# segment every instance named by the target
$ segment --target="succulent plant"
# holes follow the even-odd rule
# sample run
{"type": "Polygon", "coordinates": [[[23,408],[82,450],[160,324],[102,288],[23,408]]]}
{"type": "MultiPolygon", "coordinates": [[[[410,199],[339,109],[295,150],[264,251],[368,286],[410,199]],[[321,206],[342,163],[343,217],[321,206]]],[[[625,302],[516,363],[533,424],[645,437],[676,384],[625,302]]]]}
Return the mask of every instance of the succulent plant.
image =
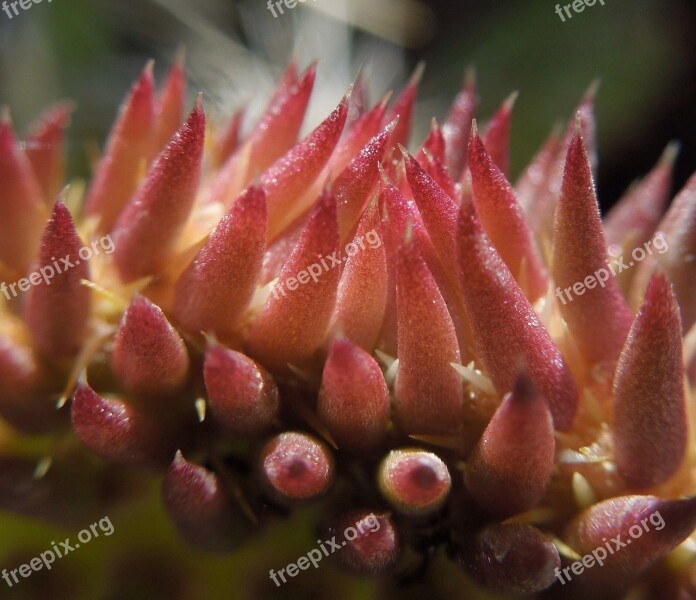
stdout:
{"type": "MultiPolygon", "coordinates": [[[[693,531],[696,526],[696,490],[692,417],[696,372],[696,175],[666,210],[676,149],[671,144],[652,172],[628,192],[602,222],[595,193],[594,89],[585,94],[564,133],[554,132],[514,186],[509,182],[508,149],[514,96],[505,101],[480,134],[475,117],[478,92],[469,76],[449,113],[412,155],[407,149],[418,85],[417,74],[390,108],[386,98],[369,108],[361,79],[314,131],[297,141],[315,80],[315,65],[300,73],[293,62],[284,73],[259,123],[242,137],[242,112],[221,123],[207,124],[202,97],[185,117],[184,65],[177,62],[157,92],[149,63],[124,101],[90,183],[65,187],[63,139],[72,108],[62,104],[44,114],[22,143],[16,139],[7,113],[0,122],[0,316],[0,470],[0,507],[27,517],[74,527],[109,512],[116,523],[135,496],[150,494],[154,482],[173,530],[194,549],[240,560],[246,546],[260,544],[247,578],[223,597],[352,597],[356,580],[339,576],[339,568],[371,577],[364,586],[384,598],[537,596],[689,598],[696,594],[693,531]],[[267,537],[284,519],[300,514],[308,535],[347,537],[331,557],[320,539],[312,546],[327,562],[280,585],[265,574],[295,559],[267,537]]],[[[120,564],[121,589],[151,598],[134,562],[120,564]]],[[[188,586],[164,597],[217,596],[187,570],[188,586]]]]}

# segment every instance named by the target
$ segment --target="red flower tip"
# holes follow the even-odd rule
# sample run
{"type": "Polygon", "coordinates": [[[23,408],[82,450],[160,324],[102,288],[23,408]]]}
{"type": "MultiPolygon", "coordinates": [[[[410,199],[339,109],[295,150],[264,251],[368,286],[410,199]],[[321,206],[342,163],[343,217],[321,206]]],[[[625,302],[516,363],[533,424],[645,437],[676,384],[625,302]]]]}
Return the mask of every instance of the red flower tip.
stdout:
{"type": "Polygon", "coordinates": [[[510,523],[489,525],[477,535],[474,552],[474,568],[482,582],[489,588],[506,594],[525,595],[535,594],[544,590],[552,585],[556,579],[554,571],[561,566],[561,560],[557,549],[542,532],[535,527],[525,524],[510,523]]]}
{"type": "Polygon", "coordinates": [[[443,133],[446,143],[447,165],[454,180],[458,180],[463,172],[466,164],[468,143],[473,118],[476,110],[477,98],[474,71],[470,70],[467,74],[467,78],[463,87],[456,98],[443,126],[443,133]]]}
{"type": "Polygon", "coordinates": [[[589,364],[616,360],[624,344],[633,316],[608,265],[608,251],[603,232],[589,161],[581,138],[577,133],[569,145],[560,197],[556,209],[554,239],[553,278],[557,286],[556,294],[561,301],[560,309],[577,345],[589,364]]]}
{"type": "Polygon", "coordinates": [[[2,219],[0,219],[0,262],[22,274],[35,256],[41,235],[41,230],[45,219],[42,191],[25,154],[21,151],[14,134],[8,115],[0,119],[0,182],[0,206],[2,210],[2,219]]]}
{"type": "Polygon", "coordinates": [[[343,170],[333,183],[332,188],[337,200],[338,217],[341,240],[345,240],[363,213],[366,205],[379,179],[379,165],[384,157],[390,137],[395,126],[395,121],[385,127],[367,143],[343,170]]]}
{"type": "Polygon", "coordinates": [[[404,150],[404,159],[409,186],[411,190],[430,237],[443,264],[447,265],[451,256],[456,253],[456,232],[458,216],[458,206],[423,169],[416,160],[404,150]]]}
{"type": "Polygon", "coordinates": [[[312,132],[272,165],[261,177],[261,184],[267,192],[269,216],[269,239],[274,239],[288,225],[308,208],[307,201],[312,202],[313,196],[305,196],[305,202],[299,202],[303,193],[317,178],[330,158],[339,140],[346,121],[348,106],[348,96],[345,96],[334,111],[312,132]]]}
{"type": "Polygon", "coordinates": [[[516,90],[504,101],[489,123],[483,136],[483,143],[490,154],[491,160],[506,178],[509,172],[509,154],[510,124],[512,111],[518,95],[516,90]]]}
{"type": "MultiPolygon", "coordinates": [[[[658,249],[657,261],[672,284],[679,304],[684,332],[688,331],[696,321],[696,262],[693,258],[696,254],[696,173],[694,173],[673,201],[667,213],[657,228],[662,234],[663,248],[658,249]]],[[[647,260],[643,266],[649,267],[647,260]]]]}
{"type": "Polygon", "coordinates": [[[505,393],[513,388],[518,375],[516,366],[522,359],[540,394],[549,404],[555,427],[561,430],[570,428],[577,408],[578,392],[570,371],[561,354],[512,275],[482,230],[472,204],[462,203],[459,230],[459,262],[462,286],[474,342],[482,363],[499,393],[505,393]]]}
{"type": "Polygon", "coordinates": [[[611,498],[594,505],[579,515],[567,528],[567,543],[580,555],[592,554],[602,567],[588,570],[581,575],[587,585],[605,585],[616,586],[633,581],[642,570],[665,556],[692,533],[696,525],[696,497],[677,500],[667,500],[652,496],[641,496],[635,495],[611,498]]]}
{"type": "Polygon", "coordinates": [[[244,437],[254,436],[269,430],[278,412],[279,404],[279,394],[273,379],[262,367],[244,355],[218,345],[209,348],[205,355],[203,372],[209,405],[215,421],[219,425],[226,435],[244,437]]]}
{"type": "Polygon", "coordinates": [[[109,137],[104,155],[99,164],[86,198],[85,211],[88,216],[99,216],[100,231],[110,231],[118,216],[133,194],[137,186],[143,162],[150,154],[155,122],[155,108],[153,71],[153,63],[149,62],[132,88],[129,96],[123,104],[109,137]]]}
{"type": "Polygon", "coordinates": [[[329,430],[333,438],[341,449],[360,453],[369,452],[378,448],[385,438],[389,419],[390,406],[389,393],[383,374],[374,358],[359,347],[348,340],[336,340],[331,345],[328,358],[324,367],[317,408],[319,417],[329,430]]]}
{"type": "Polygon", "coordinates": [[[529,226],[536,235],[540,237],[549,235],[553,219],[553,213],[557,195],[552,190],[554,170],[560,150],[560,127],[556,126],[551,132],[542,147],[526,168],[517,182],[515,188],[516,196],[525,213],[529,226]]]}
{"type": "Polygon", "coordinates": [[[451,488],[451,480],[449,471],[446,465],[436,454],[418,449],[392,450],[384,459],[379,466],[377,477],[378,484],[383,495],[396,510],[407,515],[418,516],[429,515],[439,510],[447,499],[451,488]]]}
{"type": "Polygon", "coordinates": [[[527,283],[525,291],[530,299],[534,301],[546,293],[548,282],[547,273],[532,234],[527,224],[521,207],[518,202],[512,187],[501,170],[495,165],[482,140],[474,130],[469,140],[468,164],[471,174],[474,203],[482,225],[499,254],[518,281],[527,283]]]}
{"type": "Polygon", "coordinates": [[[333,482],[335,475],[335,462],[330,450],[323,442],[307,434],[295,432],[287,432],[278,435],[267,442],[261,453],[259,464],[262,480],[271,494],[280,501],[291,502],[309,500],[323,494],[333,482]]]}
{"type": "Polygon", "coordinates": [[[180,534],[186,541],[202,551],[213,552],[230,552],[238,546],[241,538],[249,529],[241,515],[236,513],[220,479],[215,473],[188,461],[178,451],[165,476],[162,485],[162,495],[164,506],[180,534]]]}
{"type": "Polygon", "coordinates": [[[331,528],[331,533],[335,533],[339,543],[345,544],[337,555],[339,561],[346,569],[352,572],[365,575],[376,575],[385,572],[398,561],[401,549],[401,535],[389,513],[373,511],[369,512],[365,509],[347,511],[335,519],[331,528]],[[340,542],[343,537],[345,542],[340,542]]]}
{"type": "Polygon", "coordinates": [[[264,170],[287,152],[295,143],[303,121],[315,81],[317,65],[312,63],[295,81],[290,81],[294,71],[292,63],[279,84],[266,112],[250,137],[251,149],[249,164],[255,169],[264,170]]]}
{"type": "Polygon", "coordinates": [[[48,359],[57,359],[71,358],[78,353],[87,335],[91,306],[91,291],[81,282],[90,278],[88,263],[80,255],[82,244],[68,209],[59,201],[54,204],[52,215],[46,226],[41,242],[36,271],[29,276],[32,286],[27,293],[25,309],[25,319],[35,348],[48,359]]]}
{"type": "Polygon", "coordinates": [[[240,144],[240,139],[242,122],[244,115],[244,110],[238,110],[227,123],[222,126],[222,131],[216,139],[214,153],[214,165],[217,169],[236,151],[240,144]]]}
{"type": "Polygon", "coordinates": [[[491,513],[504,518],[534,507],[544,495],[554,464],[555,441],[553,423],[546,401],[540,396],[534,384],[526,373],[517,378],[513,391],[505,398],[488,425],[467,463],[466,482],[469,491],[479,505],[491,513]]]}
{"type": "Polygon", "coordinates": [[[160,153],[163,148],[179,128],[184,115],[184,106],[186,89],[185,60],[185,53],[183,48],[178,51],[177,56],[169,71],[156,100],[155,109],[155,117],[156,121],[152,149],[152,158],[160,153]]]}
{"type": "Polygon", "coordinates": [[[30,162],[37,180],[42,190],[44,200],[53,199],[59,194],[63,186],[65,166],[64,134],[70,123],[72,112],[74,108],[71,103],[66,102],[52,107],[45,111],[34,125],[30,129],[25,139],[26,155],[30,162]]]}
{"type": "Polygon", "coordinates": [[[670,142],[660,159],[651,172],[639,183],[631,187],[626,193],[612,208],[604,220],[604,228],[608,244],[630,249],[643,245],[652,235],[660,220],[668,202],[672,184],[672,178],[674,163],[679,150],[679,142],[670,142]]]}
{"type": "Polygon", "coordinates": [[[657,274],[651,279],[642,305],[635,319],[618,364],[614,380],[613,401],[613,423],[615,459],[619,472],[631,486],[644,487],[662,483],[677,471],[685,456],[687,441],[687,421],[680,316],[675,296],[665,275],[657,274]]]}
{"type": "Polygon", "coordinates": [[[98,395],[86,384],[79,384],[74,394],[71,407],[71,414],[73,430],[81,442],[97,454],[110,461],[118,464],[159,468],[168,465],[175,450],[174,442],[164,425],[135,405],[131,405],[119,398],[105,398],[98,395]]]}
{"type": "Polygon", "coordinates": [[[396,305],[398,333],[397,356],[400,362],[394,388],[395,402],[395,418],[404,434],[440,434],[460,431],[462,423],[463,391],[460,377],[451,367],[452,362],[459,363],[461,359],[456,332],[446,304],[431,273],[417,248],[415,239],[403,242],[396,258],[396,305]]]}
{"type": "Polygon", "coordinates": [[[352,241],[353,246],[347,246],[354,254],[348,257],[339,284],[331,330],[345,337],[364,349],[370,351],[376,346],[386,309],[388,285],[386,254],[377,203],[373,202],[364,212],[352,241]]]}
{"type": "Polygon", "coordinates": [[[299,240],[284,266],[271,295],[249,330],[247,342],[250,353],[272,369],[286,372],[288,363],[301,367],[311,363],[316,352],[320,349],[329,325],[335,302],[340,272],[339,245],[335,198],[331,192],[325,191],[318,201],[310,216],[299,240]]]}
{"type": "Polygon", "coordinates": [[[124,282],[130,282],[142,277],[158,274],[166,265],[192,208],[200,178],[205,134],[205,117],[200,96],[191,114],[154,163],[133,197],[117,221],[113,235],[115,248],[114,261],[124,282]]]}
{"type": "Polygon", "coordinates": [[[391,110],[386,119],[386,123],[393,122],[398,116],[398,122],[392,134],[390,143],[393,148],[400,144],[406,146],[409,141],[414,111],[419,85],[426,65],[422,62],[418,64],[407,85],[401,94],[396,100],[391,110]]]}
{"type": "Polygon", "coordinates": [[[425,168],[422,161],[429,153],[432,158],[436,158],[442,165],[446,160],[445,151],[446,145],[443,133],[436,119],[434,117],[431,124],[431,129],[428,135],[424,141],[418,156],[419,163],[425,168]]]}
{"type": "Polygon", "coordinates": [[[263,188],[251,186],[235,202],[230,210],[222,218],[190,266],[184,271],[177,284],[175,294],[174,313],[179,323],[191,334],[196,335],[201,331],[214,333],[218,339],[230,343],[235,340],[240,320],[254,293],[261,269],[266,248],[267,218],[266,196],[263,188]]]}
{"type": "Polygon", "coordinates": [[[125,388],[133,394],[155,397],[170,396],[181,389],[187,381],[189,369],[189,360],[186,347],[182,338],[168,321],[160,308],[142,296],[136,296],[131,302],[124,315],[115,338],[112,359],[112,366],[116,375],[125,388]]]}

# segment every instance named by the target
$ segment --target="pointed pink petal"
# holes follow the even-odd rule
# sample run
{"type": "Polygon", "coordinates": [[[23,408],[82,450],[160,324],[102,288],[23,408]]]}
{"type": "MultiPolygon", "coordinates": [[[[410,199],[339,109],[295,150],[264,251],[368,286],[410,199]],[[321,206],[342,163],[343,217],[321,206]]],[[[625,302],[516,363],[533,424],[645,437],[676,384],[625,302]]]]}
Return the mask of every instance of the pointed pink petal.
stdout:
{"type": "Polygon", "coordinates": [[[238,110],[232,117],[222,128],[221,132],[216,140],[214,151],[214,166],[218,168],[228,160],[238,148],[240,144],[240,136],[242,120],[244,114],[244,110],[238,110]]]}
{"type": "Polygon", "coordinates": [[[180,336],[167,320],[160,308],[143,297],[138,296],[133,299],[124,315],[115,338],[112,359],[113,370],[119,380],[127,390],[134,394],[150,396],[168,396],[180,389],[186,382],[189,370],[189,358],[184,342],[180,336]]]}
{"type": "MultiPolygon", "coordinates": [[[[567,125],[566,130],[555,155],[536,189],[524,190],[520,200],[526,211],[532,228],[537,235],[546,238],[550,241],[553,235],[554,220],[557,201],[561,192],[567,156],[578,125],[586,148],[593,173],[596,171],[597,156],[595,139],[594,96],[597,85],[593,83],[587,91],[567,125]]],[[[554,148],[553,134],[547,143],[549,149],[554,148]]],[[[545,155],[543,150],[534,160],[544,160],[545,155]]]]}
{"type": "Polygon", "coordinates": [[[506,397],[492,418],[467,463],[466,484],[470,493],[479,505],[487,511],[500,517],[507,517],[533,508],[542,498],[549,482],[554,465],[555,442],[553,422],[547,403],[540,395],[532,381],[526,374],[519,377],[512,392],[506,397]]]}
{"type": "Polygon", "coordinates": [[[218,224],[206,243],[178,281],[175,293],[174,313],[179,323],[194,335],[202,331],[214,333],[221,340],[233,339],[243,312],[248,305],[256,288],[264,254],[267,225],[267,215],[265,194],[262,188],[252,186],[244,192],[218,224]]]}
{"type": "MultiPolygon", "coordinates": [[[[374,140],[376,136],[383,134],[385,128],[389,127],[390,135],[393,129],[390,122],[382,126],[388,103],[388,98],[384,98],[367,113],[361,117],[347,129],[343,137],[339,142],[332,156],[328,167],[335,174],[346,168],[349,164],[364,147],[374,140]]],[[[354,91],[351,94],[351,100],[354,91]]]]}
{"type": "Polygon", "coordinates": [[[395,102],[384,123],[390,123],[398,117],[398,122],[392,134],[390,143],[393,148],[400,144],[407,147],[410,137],[411,129],[418,89],[424,68],[422,64],[418,64],[407,85],[395,102]]]}
{"type": "Polygon", "coordinates": [[[228,349],[217,344],[206,351],[204,366],[204,376],[210,410],[215,421],[229,437],[251,437],[264,432],[269,429],[277,415],[279,406],[279,396],[277,387],[272,377],[259,365],[245,355],[228,349]]]}
{"type": "MultiPolygon", "coordinates": [[[[296,141],[305,115],[316,77],[316,65],[312,65],[301,75],[291,83],[290,78],[295,72],[291,64],[280,82],[263,117],[253,131],[250,137],[251,149],[250,164],[254,169],[263,170],[272,164],[288,151],[296,141]]],[[[254,177],[254,172],[249,174],[254,177]]]]}
{"type": "Polygon", "coordinates": [[[386,438],[390,409],[389,393],[383,374],[374,358],[349,340],[337,340],[332,343],[323,372],[317,407],[318,416],[326,426],[340,449],[360,453],[367,453],[377,449],[386,438]]]}
{"type": "Polygon", "coordinates": [[[577,408],[578,394],[574,380],[561,354],[524,294],[482,230],[472,205],[462,204],[459,231],[459,265],[461,272],[461,282],[474,341],[481,361],[499,393],[505,393],[513,388],[517,376],[516,365],[523,358],[530,375],[541,395],[549,404],[556,429],[567,430],[571,425],[577,408]]]}
{"type": "Polygon", "coordinates": [[[308,207],[297,202],[303,192],[318,176],[329,159],[339,139],[346,120],[348,101],[347,96],[330,115],[311,133],[271,166],[261,177],[261,184],[267,193],[269,216],[269,239],[273,239],[290,223],[308,207]]]}
{"type": "Polygon", "coordinates": [[[38,280],[38,284],[32,285],[28,291],[25,309],[25,320],[34,345],[38,352],[51,359],[71,358],[78,353],[87,335],[91,304],[91,290],[82,284],[81,280],[90,280],[90,271],[87,262],[81,258],[79,253],[83,245],[77,233],[70,213],[62,202],[58,201],[54,206],[52,215],[43,234],[36,271],[30,275],[30,281],[38,280]]]}
{"type": "Polygon", "coordinates": [[[178,451],[162,482],[162,499],[168,514],[185,540],[200,550],[207,552],[229,552],[237,547],[244,522],[241,515],[236,514],[222,481],[215,473],[186,460],[178,451]]]}
{"type": "Polygon", "coordinates": [[[473,76],[468,74],[463,87],[455,99],[451,109],[443,126],[443,133],[446,143],[447,165],[454,180],[458,180],[463,172],[466,164],[468,141],[471,130],[471,122],[474,117],[477,103],[475,82],[473,76]]]}
{"type": "Polygon", "coordinates": [[[33,172],[29,161],[19,148],[9,120],[0,116],[0,202],[0,263],[22,274],[35,256],[41,236],[41,230],[45,219],[42,192],[33,172]]]}
{"type": "Polygon", "coordinates": [[[494,164],[502,173],[506,178],[509,173],[509,151],[511,114],[517,95],[516,91],[506,99],[498,110],[494,115],[488,125],[482,139],[484,146],[488,151],[494,164]]]}
{"type": "Polygon", "coordinates": [[[252,132],[249,138],[223,165],[203,195],[209,200],[220,202],[225,206],[235,199],[244,188],[257,178],[259,174],[283,156],[296,142],[308,106],[316,75],[316,65],[312,65],[297,81],[288,86],[289,81],[284,78],[277,90],[264,115],[252,132]],[[248,146],[248,157],[244,151],[248,146]]]}
{"type": "Polygon", "coordinates": [[[173,456],[175,449],[173,442],[162,425],[135,405],[131,405],[118,398],[102,398],[88,384],[80,384],[75,392],[71,407],[71,415],[74,432],[82,443],[95,453],[113,463],[143,467],[162,467],[167,465],[173,456]]]}
{"type": "Polygon", "coordinates": [[[458,204],[460,200],[461,195],[457,185],[452,178],[448,170],[441,161],[433,156],[425,156],[424,160],[420,163],[423,169],[450,198],[458,204]]]}
{"type": "Polygon", "coordinates": [[[662,232],[663,243],[657,253],[657,260],[673,286],[680,307],[683,327],[687,332],[696,322],[696,172],[688,181],[673,201],[668,212],[658,227],[658,232],[662,232]]]}
{"type": "Polygon", "coordinates": [[[461,380],[449,363],[461,361],[455,329],[444,300],[433,277],[416,247],[415,240],[411,239],[403,242],[396,261],[396,284],[399,367],[395,383],[395,418],[404,433],[417,434],[458,432],[461,428],[463,413],[463,392],[461,380]]]}
{"type": "Polygon", "coordinates": [[[339,242],[335,198],[330,192],[325,192],[319,200],[298,242],[285,265],[271,296],[251,326],[248,335],[248,346],[250,353],[272,369],[286,370],[288,362],[299,367],[310,361],[321,345],[327,330],[334,306],[340,274],[335,261],[340,262],[339,242]]]}
{"type": "Polygon", "coordinates": [[[71,104],[65,103],[56,105],[48,109],[32,127],[26,137],[26,155],[32,165],[33,171],[42,190],[44,199],[48,200],[57,197],[64,185],[65,157],[64,139],[65,131],[70,123],[71,113],[73,109],[71,104]]]}
{"type": "Polygon", "coordinates": [[[353,113],[349,118],[349,123],[358,121],[368,110],[369,103],[368,82],[364,71],[361,70],[355,80],[353,86],[351,97],[351,113],[353,113]]]}
{"type": "Polygon", "coordinates": [[[616,360],[624,344],[633,316],[607,264],[608,252],[602,226],[589,162],[581,137],[577,134],[569,147],[561,192],[556,210],[554,238],[553,276],[556,286],[556,294],[561,302],[560,309],[574,339],[589,364],[616,360]],[[604,278],[603,282],[598,285],[598,278],[604,278]]]}
{"type": "Polygon", "coordinates": [[[488,588],[502,593],[529,596],[536,594],[551,586],[556,580],[555,572],[561,565],[559,553],[554,545],[542,531],[530,525],[521,523],[511,523],[499,524],[495,523],[486,527],[477,534],[474,552],[475,568],[479,576],[488,588]]]}
{"type": "Polygon", "coordinates": [[[536,236],[540,236],[547,224],[545,219],[549,215],[548,220],[552,221],[554,209],[546,205],[551,202],[551,179],[557,157],[560,151],[560,142],[558,129],[554,128],[539,151],[524,171],[517,182],[515,190],[519,203],[523,209],[530,227],[536,236]]]}
{"type": "MultiPolygon", "coordinates": [[[[388,280],[387,308],[380,340],[380,349],[393,356],[396,352],[397,321],[396,316],[395,275],[400,245],[409,224],[415,236],[418,247],[445,301],[454,324],[460,349],[464,351],[464,356],[468,358],[468,350],[470,346],[470,336],[459,287],[458,276],[447,260],[447,255],[441,260],[421,218],[418,208],[413,201],[407,202],[400,191],[393,185],[389,179],[385,178],[382,183],[382,187],[379,198],[383,219],[383,237],[387,254],[388,280]]],[[[445,213],[440,210],[436,202],[433,218],[437,224],[440,217],[445,213]]],[[[404,176],[403,184],[407,188],[407,180],[404,176]]],[[[451,199],[446,202],[451,204],[451,199]]]]}
{"type": "Polygon", "coordinates": [[[159,273],[166,265],[172,251],[191,211],[200,179],[205,133],[205,116],[199,99],[191,114],[154,163],[133,197],[118,219],[113,234],[115,249],[113,257],[123,281],[129,282],[142,277],[159,273]]]}
{"type": "Polygon", "coordinates": [[[186,79],[183,61],[183,54],[180,54],[172,65],[162,86],[156,102],[155,113],[155,125],[154,138],[151,153],[151,158],[155,158],[163,149],[180,127],[184,116],[184,107],[186,88],[186,79]]]}
{"type": "Polygon", "coordinates": [[[641,571],[666,555],[691,534],[696,526],[696,498],[687,498],[679,500],[667,500],[652,496],[641,496],[636,495],[612,498],[594,505],[577,517],[567,528],[567,543],[581,555],[590,554],[596,549],[608,550],[601,568],[589,569],[582,573],[583,580],[589,585],[604,584],[619,585],[634,581],[641,571]]]}
{"type": "Polygon", "coordinates": [[[473,197],[476,210],[485,231],[498,252],[519,283],[525,282],[525,291],[532,302],[546,294],[548,283],[548,276],[539,252],[512,187],[501,170],[495,164],[475,130],[469,141],[468,167],[471,173],[473,197]]]}
{"type": "Polygon", "coordinates": [[[334,182],[332,187],[337,199],[337,204],[339,227],[342,241],[346,238],[360,218],[373,190],[379,179],[379,166],[385,154],[390,137],[393,131],[394,123],[391,123],[369,141],[344,169],[334,182]]]}
{"type": "Polygon", "coordinates": [[[412,156],[405,154],[404,159],[409,186],[427,229],[428,234],[434,245],[441,260],[446,264],[449,259],[456,251],[456,234],[459,210],[454,200],[445,193],[421,167],[412,156]]]}
{"type": "Polygon", "coordinates": [[[271,242],[264,255],[261,276],[258,283],[261,285],[266,285],[279,276],[283,266],[287,261],[288,257],[299,240],[306,225],[311,213],[311,208],[295,219],[291,224],[287,226],[277,238],[271,242]]]}
{"type": "MultiPolygon", "coordinates": [[[[288,64],[285,70],[277,83],[272,95],[265,108],[265,113],[268,113],[278,101],[280,101],[286,97],[293,85],[297,84],[298,80],[298,67],[296,59],[294,57],[288,64]]],[[[308,68],[306,72],[302,74],[303,77],[314,70],[315,70],[315,65],[313,65],[308,68]]]]}
{"type": "Polygon", "coordinates": [[[425,167],[421,161],[425,156],[426,151],[433,157],[440,161],[443,164],[445,160],[445,140],[441,128],[435,119],[433,119],[430,132],[425,140],[417,157],[419,163],[425,170],[425,167]]]}
{"type": "Polygon", "coordinates": [[[86,197],[85,210],[86,215],[99,217],[99,226],[101,231],[110,231],[118,216],[135,191],[141,171],[150,151],[155,122],[154,111],[154,84],[150,62],[130,91],[129,96],[123,104],[109,136],[104,154],[99,164],[86,197]]]}
{"type": "Polygon", "coordinates": [[[348,247],[354,254],[348,257],[340,280],[332,328],[335,332],[370,352],[376,345],[384,318],[387,299],[387,265],[377,204],[375,203],[369,206],[364,213],[355,236],[348,247]]]}
{"type": "Polygon", "coordinates": [[[670,144],[652,171],[637,185],[628,190],[626,194],[614,205],[604,220],[605,235],[608,243],[631,249],[645,244],[655,230],[662,216],[667,205],[672,184],[672,176],[678,145],[670,144]]]}
{"type": "Polygon", "coordinates": [[[645,487],[664,482],[678,469],[684,459],[687,441],[687,424],[680,316],[675,296],[667,279],[659,274],[652,277],[641,308],[636,317],[618,364],[614,381],[613,422],[615,460],[619,472],[631,486],[645,487]]]}

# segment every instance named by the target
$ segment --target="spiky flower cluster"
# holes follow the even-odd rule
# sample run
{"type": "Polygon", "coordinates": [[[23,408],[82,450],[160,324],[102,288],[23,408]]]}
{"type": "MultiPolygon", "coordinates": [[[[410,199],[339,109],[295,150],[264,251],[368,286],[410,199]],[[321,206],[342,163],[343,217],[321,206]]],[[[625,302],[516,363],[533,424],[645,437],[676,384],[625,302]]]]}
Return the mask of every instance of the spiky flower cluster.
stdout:
{"type": "Polygon", "coordinates": [[[0,122],[0,275],[12,283],[108,235],[114,252],[98,254],[47,281],[33,281],[24,295],[0,297],[0,413],[12,427],[0,434],[0,507],[27,515],[70,523],[132,491],[128,473],[149,468],[162,479],[162,504],[181,535],[198,549],[229,552],[293,507],[315,503],[318,526],[336,531],[373,513],[382,525],[380,536],[361,535],[335,556],[351,571],[374,574],[390,571],[416,582],[428,573],[413,561],[447,556],[450,570],[499,592],[532,595],[547,589],[601,589],[610,594],[635,586],[653,593],[694,594],[694,547],[685,541],[696,526],[693,431],[688,427],[696,374],[696,176],[689,181],[663,217],[671,185],[672,146],[649,175],[629,191],[602,223],[592,181],[595,159],[592,91],[583,98],[564,135],[554,132],[514,187],[508,182],[508,141],[513,98],[504,102],[481,135],[476,128],[474,80],[468,79],[442,126],[437,123],[414,156],[406,150],[418,84],[415,76],[390,108],[386,98],[369,109],[361,80],[318,127],[297,143],[316,72],[288,67],[261,120],[246,138],[240,136],[241,113],[219,127],[207,127],[201,98],[184,120],[184,69],[175,64],[158,94],[148,65],[124,103],[85,194],[79,183],[64,191],[63,135],[71,112],[63,105],[46,113],[22,144],[15,139],[8,116],[0,122]],[[665,524],[608,555],[603,565],[568,578],[568,565],[620,536],[657,510],[665,524]],[[55,436],[51,465],[17,453],[19,434],[55,436]],[[612,258],[646,244],[658,234],[667,248],[626,269],[615,268],[612,258]],[[70,427],[81,444],[64,443],[70,427]]]}

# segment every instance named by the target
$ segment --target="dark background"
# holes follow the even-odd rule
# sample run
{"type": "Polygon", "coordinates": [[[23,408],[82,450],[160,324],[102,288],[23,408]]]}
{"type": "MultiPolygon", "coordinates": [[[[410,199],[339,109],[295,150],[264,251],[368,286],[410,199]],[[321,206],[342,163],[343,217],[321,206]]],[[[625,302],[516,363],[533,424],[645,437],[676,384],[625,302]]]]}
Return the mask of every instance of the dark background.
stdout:
{"type": "Polygon", "coordinates": [[[682,142],[674,191],[696,170],[696,54],[693,50],[696,3],[667,0],[604,0],[563,24],[554,11],[554,1],[350,0],[346,19],[326,16],[319,10],[342,4],[339,0],[310,0],[275,20],[261,0],[56,0],[44,1],[11,20],[0,12],[0,102],[9,104],[20,132],[44,105],[70,96],[79,104],[70,136],[71,172],[86,176],[85,144],[102,144],[118,103],[148,57],[155,57],[160,78],[180,43],[186,44],[192,97],[197,88],[205,91],[212,114],[221,116],[243,102],[256,112],[275,77],[294,52],[306,64],[312,55],[322,58],[319,73],[324,92],[314,102],[308,125],[315,125],[343,93],[360,64],[373,63],[372,98],[402,84],[419,59],[427,62],[413,143],[418,143],[428,129],[431,115],[442,119],[462,80],[466,65],[476,65],[481,98],[480,117],[485,121],[512,90],[520,90],[513,123],[512,173],[515,178],[557,121],[565,122],[592,79],[601,78],[597,109],[600,162],[598,177],[599,200],[607,208],[636,177],[647,173],[671,138],[682,142]],[[348,61],[339,50],[333,58],[328,48],[339,35],[341,21],[356,24],[342,36],[353,43],[348,61]],[[405,17],[409,25],[401,40],[392,38],[394,23],[405,17]],[[245,69],[230,47],[242,48],[251,66],[245,69]]]}

